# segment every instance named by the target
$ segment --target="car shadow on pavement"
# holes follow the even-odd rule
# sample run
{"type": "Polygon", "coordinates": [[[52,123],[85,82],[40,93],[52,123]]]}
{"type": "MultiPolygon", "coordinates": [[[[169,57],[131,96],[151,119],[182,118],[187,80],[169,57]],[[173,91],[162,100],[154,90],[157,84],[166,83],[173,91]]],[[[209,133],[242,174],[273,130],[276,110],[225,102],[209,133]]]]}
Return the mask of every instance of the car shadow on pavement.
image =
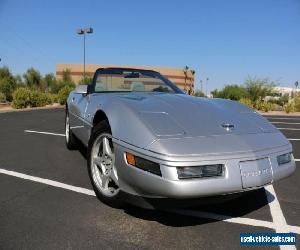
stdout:
{"type": "MultiPolygon", "coordinates": [[[[229,201],[216,203],[214,204],[189,207],[182,208],[177,208],[173,206],[169,208],[159,209],[145,209],[132,205],[128,205],[124,208],[124,212],[129,215],[140,219],[152,221],[156,221],[164,225],[176,227],[181,227],[205,224],[213,222],[218,221],[217,219],[206,218],[205,216],[201,217],[201,213],[207,213],[219,215],[222,215],[227,218],[243,217],[244,216],[268,205],[268,201],[266,197],[266,192],[263,188],[248,193],[229,201]],[[185,214],[186,208],[188,211],[199,212],[199,216],[196,217],[188,214],[190,213],[185,214]],[[181,211],[180,213],[175,211],[181,211]]],[[[272,194],[268,193],[270,201],[274,200],[274,196],[272,194]]],[[[270,211],[266,209],[265,213],[268,213],[270,211]]],[[[269,216],[266,214],[265,217],[269,216]]]]}
{"type": "Polygon", "coordinates": [[[87,149],[85,145],[84,147],[84,144],[80,141],[78,139],[78,145],[77,149],[74,150],[78,150],[80,153],[85,159],[86,161],[87,159],[87,149]]]}

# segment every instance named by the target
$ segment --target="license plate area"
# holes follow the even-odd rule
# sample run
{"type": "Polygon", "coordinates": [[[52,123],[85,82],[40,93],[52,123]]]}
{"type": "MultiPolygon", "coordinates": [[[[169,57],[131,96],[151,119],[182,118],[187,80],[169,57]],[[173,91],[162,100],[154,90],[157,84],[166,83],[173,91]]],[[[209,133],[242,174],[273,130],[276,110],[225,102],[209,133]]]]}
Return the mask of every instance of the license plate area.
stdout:
{"type": "Polygon", "coordinates": [[[272,182],[272,170],[270,162],[268,158],[264,158],[262,159],[255,160],[240,162],[240,165],[239,163],[241,174],[242,180],[242,184],[243,188],[249,188],[262,186],[272,182]]]}

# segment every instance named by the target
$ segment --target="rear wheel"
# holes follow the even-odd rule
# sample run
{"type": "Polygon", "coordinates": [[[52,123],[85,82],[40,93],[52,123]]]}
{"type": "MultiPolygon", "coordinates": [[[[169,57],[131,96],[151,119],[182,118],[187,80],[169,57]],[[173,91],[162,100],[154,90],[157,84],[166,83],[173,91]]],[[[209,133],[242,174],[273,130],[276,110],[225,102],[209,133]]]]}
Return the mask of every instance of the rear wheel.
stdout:
{"type": "Polygon", "coordinates": [[[94,127],[90,140],[88,147],[88,169],[90,178],[93,185],[94,190],[98,198],[103,202],[113,207],[120,207],[123,203],[120,197],[120,190],[118,182],[118,177],[117,170],[115,164],[115,157],[112,140],[112,137],[109,125],[106,121],[102,121],[94,127]]]}
{"type": "Polygon", "coordinates": [[[70,122],[68,109],[66,109],[65,124],[65,131],[66,145],[68,149],[72,150],[77,148],[78,147],[78,143],[77,139],[72,132],[70,128],[70,122]]]}

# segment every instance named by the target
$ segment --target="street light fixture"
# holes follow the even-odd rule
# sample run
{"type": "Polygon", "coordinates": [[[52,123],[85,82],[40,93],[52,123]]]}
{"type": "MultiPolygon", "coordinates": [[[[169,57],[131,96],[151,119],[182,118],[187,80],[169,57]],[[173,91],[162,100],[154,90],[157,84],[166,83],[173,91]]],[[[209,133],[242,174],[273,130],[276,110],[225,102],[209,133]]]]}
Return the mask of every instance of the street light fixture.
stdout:
{"type": "Polygon", "coordinates": [[[83,35],[84,45],[84,53],[83,57],[84,61],[83,78],[85,84],[86,77],[84,76],[86,75],[85,68],[85,38],[86,34],[90,34],[93,33],[93,28],[89,27],[90,28],[83,28],[77,29],[77,34],[79,35],[83,35]]]}

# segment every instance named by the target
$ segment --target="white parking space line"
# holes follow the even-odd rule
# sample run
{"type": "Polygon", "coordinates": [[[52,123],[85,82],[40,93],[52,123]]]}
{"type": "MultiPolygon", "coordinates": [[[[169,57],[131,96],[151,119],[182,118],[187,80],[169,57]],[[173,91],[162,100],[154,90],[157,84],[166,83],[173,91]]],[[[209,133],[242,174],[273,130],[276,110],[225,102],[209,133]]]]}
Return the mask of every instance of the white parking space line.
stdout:
{"type": "Polygon", "coordinates": [[[300,116],[299,118],[293,117],[270,117],[266,116],[264,117],[270,120],[274,119],[275,120],[299,120],[300,122],[300,116]]]}
{"type": "Polygon", "coordinates": [[[31,130],[24,130],[25,133],[32,133],[43,134],[50,135],[61,136],[65,136],[65,134],[54,133],[48,132],[37,131],[31,130]]]}
{"type": "Polygon", "coordinates": [[[299,162],[300,160],[300,159],[295,159],[294,158],[295,162],[299,162]]]}
{"type": "Polygon", "coordinates": [[[276,129],[283,130],[293,130],[291,131],[296,130],[294,131],[300,130],[300,128],[278,128],[276,129]]]}
{"type": "MultiPolygon", "coordinates": [[[[276,223],[266,221],[247,218],[237,217],[233,217],[212,213],[198,211],[185,209],[172,209],[167,211],[182,215],[191,216],[191,217],[212,219],[218,221],[222,221],[252,226],[269,228],[277,230],[280,225],[281,227],[281,223],[285,222],[285,219],[275,220],[276,223]]],[[[25,174],[0,168],[0,173],[3,174],[23,179],[40,183],[55,187],[56,187],[83,194],[92,196],[96,196],[95,195],[94,191],[89,189],[78,187],[55,181],[38,177],[32,176],[25,174]]],[[[296,226],[292,226],[285,224],[280,229],[283,231],[296,232],[294,233],[300,234],[300,227],[296,226]]],[[[275,205],[271,205],[276,208],[278,205],[273,204],[275,205]]]]}
{"type": "MultiPolygon", "coordinates": [[[[285,218],[284,216],[279,202],[275,191],[273,185],[268,185],[270,186],[265,187],[266,195],[270,209],[271,215],[273,220],[273,224],[276,231],[276,233],[286,233],[290,232],[285,218]]],[[[279,249],[296,249],[296,247],[294,246],[285,246],[281,245],[279,249]]]]}
{"type": "Polygon", "coordinates": [[[294,138],[288,138],[288,140],[293,141],[300,141],[300,139],[294,138]]]}
{"type": "Polygon", "coordinates": [[[85,127],[83,126],[71,126],[70,128],[72,129],[83,128],[85,127]]]}
{"type": "Polygon", "coordinates": [[[273,124],[281,124],[294,125],[300,125],[300,123],[296,122],[295,123],[293,122],[270,122],[273,124]]]}
{"type": "Polygon", "coordinates": [[[42,183],[51,186],[61,188],[79,193],[80,193],[88,195],[95,196],[95,194],[93,190],[91,190],[83,188],[70,185],[55,181],[38,177],[32,176],[25,174],[0,168],[0,173],[16,177],[23,179],[28,180],[35,182],[42,183]]]}

